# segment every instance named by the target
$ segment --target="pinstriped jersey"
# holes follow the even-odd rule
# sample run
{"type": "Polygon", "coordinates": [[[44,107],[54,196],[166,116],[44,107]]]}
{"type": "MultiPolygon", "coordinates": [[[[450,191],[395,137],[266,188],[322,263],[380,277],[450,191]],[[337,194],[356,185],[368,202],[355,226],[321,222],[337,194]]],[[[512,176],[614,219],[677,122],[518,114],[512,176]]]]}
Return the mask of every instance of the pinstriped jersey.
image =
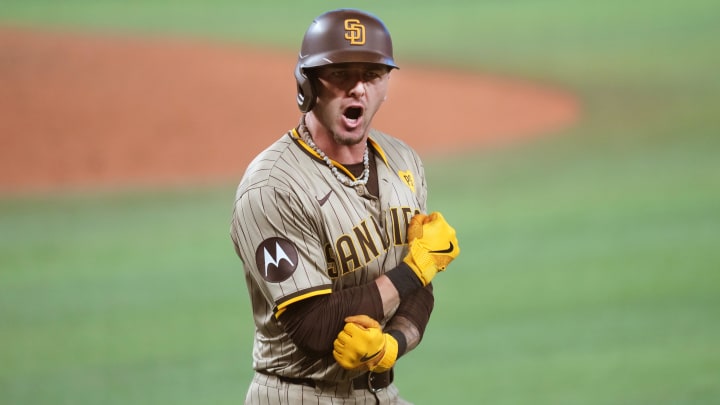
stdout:
{"type": "MultiPolygon", "coordinates": [[[[292,129],[255,158],[248,167],[238,187],[231,224],[231,235],[237,252],[242,261],[256,326],[253,353],[253,368],[288,377],[302,377],[328,381],[347,381],[359,373],[342,369],[330,355],[320,360],[307,358],[293,343],[277,321],[277,317],[288,305],[307,298],[371,282],[384,273],[400,264],[406,253],[406,230],[410,219],[416,212],[426,212],[427,190],[423,166],[418,154],[402,141],[371,129],[368,145],[375,163],[378,182],[378,197],[371,195],[364,186],[351,187],[342,184],[322,159],[292,129]]],[[[342,165],[334,163],[341,171],[342,165]]]]}

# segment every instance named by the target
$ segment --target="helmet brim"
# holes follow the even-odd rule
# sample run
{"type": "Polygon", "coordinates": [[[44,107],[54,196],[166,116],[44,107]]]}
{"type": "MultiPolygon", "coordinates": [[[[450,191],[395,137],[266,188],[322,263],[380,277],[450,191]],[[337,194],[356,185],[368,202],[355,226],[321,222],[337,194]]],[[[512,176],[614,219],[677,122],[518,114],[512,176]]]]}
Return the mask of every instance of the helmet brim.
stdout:
{"type": "Polygon", "coordinates": [[[379,53],[368,51],[344,50],[333,51],[325,52],[309,56],[306,58],[300,58],[299,63],[300,67],[304,69],[324,66],[333,64],[348,63],[370,63],[384,65],[396,69],[400,68],[395,63],[393,59],[379,53]]]}

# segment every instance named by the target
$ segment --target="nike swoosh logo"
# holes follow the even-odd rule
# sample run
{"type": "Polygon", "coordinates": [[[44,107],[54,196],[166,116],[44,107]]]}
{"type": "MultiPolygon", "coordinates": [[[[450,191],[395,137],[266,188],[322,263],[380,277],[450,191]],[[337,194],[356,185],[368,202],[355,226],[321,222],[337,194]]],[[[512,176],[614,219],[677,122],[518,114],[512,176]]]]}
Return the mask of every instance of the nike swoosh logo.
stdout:
{"type": "Polygon", "coordinates": [[[368,357],[367,353],[360,358],[361,363],[362,362],[365,362],[377,356],[382,350],[382,349],[369,356],[368,357]]]}
{"type": "Polygon", "coordinates": [[[332,193],[332,190],[330,190],[324,197],[320,198],[316,197],[317,200],[320,205],[321,206],[322,206],[327,202],[329,198],[332,193]]]}
{"type": "Polygon", "coordinates": [[[453,243],[451,242],[449,242],[449,248],[442,250],[437,250],[429,251],[429,253],[434,253],[432,254],[439,253],[450,253],[453,251],[454,247],[453,243]]]}

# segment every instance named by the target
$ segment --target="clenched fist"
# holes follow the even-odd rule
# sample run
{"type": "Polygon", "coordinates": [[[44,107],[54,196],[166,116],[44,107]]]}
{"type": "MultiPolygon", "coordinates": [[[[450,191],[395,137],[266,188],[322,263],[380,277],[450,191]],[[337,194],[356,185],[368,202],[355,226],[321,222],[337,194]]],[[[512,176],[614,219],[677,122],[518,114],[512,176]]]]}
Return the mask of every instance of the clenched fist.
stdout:
{"type": "Polygon", "coordinates": [[[397,359],[398,351],[398,342],[394,337],[382,331],[380,324],[375,320],[365,315],[356,315],[345,318],[346,324],[334,342],[333,356],[343,368],[352,370],[362,368],[375,372],[383,372],[391,369],[397,359]]]}
{"type": "Polygon", "coordinates": [[[450,262],[458,256],[460,251],[456,235],[455,229],[448,224],[440,212],[434,212],[429,215],[417,214],[411,219],[408,229],[409,252],[403,261],[413,270],[424,285],[429,284],[437,272],[444,271],[450,262]]]}

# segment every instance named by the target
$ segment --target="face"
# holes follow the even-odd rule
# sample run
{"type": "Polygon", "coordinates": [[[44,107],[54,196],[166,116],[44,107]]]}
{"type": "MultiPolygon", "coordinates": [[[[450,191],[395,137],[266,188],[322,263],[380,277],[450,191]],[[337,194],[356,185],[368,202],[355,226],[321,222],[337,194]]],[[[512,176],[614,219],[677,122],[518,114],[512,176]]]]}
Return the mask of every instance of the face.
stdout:
{"type": "Polygon", "coordinates": [[[317,102],[312,112],[336,143],[342,145],[354,145],[364,140],[370,127],[373,117],[379,109],[387,94],[390,67],[384,65],[367,63],[346,63],[330,65],[316,69],[315,74],[318,86],[317,90],[318,94],[317,102]]]}

